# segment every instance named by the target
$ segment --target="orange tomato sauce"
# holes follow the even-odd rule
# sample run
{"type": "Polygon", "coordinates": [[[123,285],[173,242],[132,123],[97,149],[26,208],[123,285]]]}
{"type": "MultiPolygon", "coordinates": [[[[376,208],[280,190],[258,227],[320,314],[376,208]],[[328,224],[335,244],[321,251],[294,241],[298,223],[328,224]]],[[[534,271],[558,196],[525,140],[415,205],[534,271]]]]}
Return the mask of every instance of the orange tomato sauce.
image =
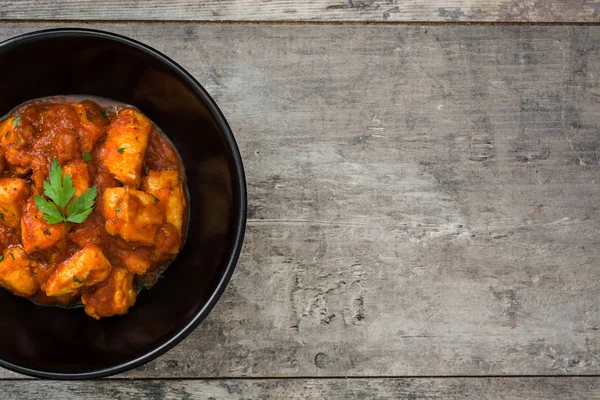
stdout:
{"type": "MultiPolygon", "coordinates": [[[[0,146],[0,181],[17,178],[27,182],[27,190],[22,196],[7,200],[7,219],[13,206],[22,223],[18,225],[0,219],[0,250],[4,249],[4,259],[14,263],[9,249],[24,248],[26,261],[35,280],[36,292],[27,297],[40,304],[68,307],[80,306],[82,297],[87,313],[96,318],[124,314],[135,301],[130,285],[136,293],[152,285],[180,249],[187,227],[187,200],[184,169],[178,153],[168,138],[138,110],[130,106],[99,98],[57,97],[31,101],[16,108],[0,121],[0,146]],[[34,200],[36,196],[44,196],[44,189],[54,157],[64,170],[69,169],[75,189],[96,186],[97,194],[92,213],[82,223],[48,224],[42,220],[34,200]],[[82,249],[99,249],[110,264],[110,274],[100,281],[86,286],[86,271],[75,265],[82,249]],[[70,292],[65,295],[47,295],[48,283],[61,289],[52,293],[70,292]],[[125,291],[127,301],[122,305],[121,295],[118,290],[125,291]],[[73,275],[72,283],[69,273],[82,270],[73,275]],[[42,226],[45,237],[38,234],[42,226]]],[[[17,294],[14,267],[27,274],[25,267],[7,266],[4,271],[0,260],[0,285],[17,294]]]]}

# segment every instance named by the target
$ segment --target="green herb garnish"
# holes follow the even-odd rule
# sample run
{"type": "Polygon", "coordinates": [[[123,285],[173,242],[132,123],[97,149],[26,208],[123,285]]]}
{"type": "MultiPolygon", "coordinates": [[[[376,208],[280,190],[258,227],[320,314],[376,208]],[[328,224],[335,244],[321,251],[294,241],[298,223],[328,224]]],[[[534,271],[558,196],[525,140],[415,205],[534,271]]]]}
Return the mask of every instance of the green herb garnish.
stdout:
{"type": "Polygon", "coordinates": [[[18,126],[20,125],[21,117],[19,116],[15,118],[12,121],[13,126],[18,126]]]}
{"type": "Polygon", "coordinates": [[[119,152],[117,153],[123,154],[125,149],[126,148],[122,147],[117,150],[119,152]]]}
{"type": "Polygon", "coordinates": [[[120,212],[120,207],[116,207],[116,212],[120,212]]]}
{"type": "Polygon", "coordinates": [[[97,193],[96,186],[91,187],[93,188],[88,189],[85,193],[78,197],[74,198],[67,208],[67,221],[76,223],[80,223],[84,222],[93,210],[94,203],[97,193]]]}
{"type": "Polygon", "coordinates": [[[82,156],[84,161],[86,162],[90,162],[92,160],[92,156],[89,153],[85,152],[82,156]]]}
{"type": "Polygon", "coordinates": [[[15,255],[14,257],[13,253],[9,253],[10,257],[11,255],[12,260],[15,260],[15,255]]]}
{"type": "Polygon", "coordinates": [[[0,254],[0,262],[3,261],[4,257],[3,254],[0,254]]]}
{"type": "Polygon", "coordinates": [[[11,131],[7,131],[5,135],[4,134],[4,138],[7,138],[9,136],[10,132],[11,131]]]}
{"type": "Polygon", "coordinates": [[[103,117],[108,119],[109,114],[109,110],[107,109],[103,109],[101,112],[101,114],[103,117]]]}
{"type": "Polygon", "coordinates": [[[0,214],[0,220],[4,220],[5,219],[3,214],[1,212],[0,214]]]}
{"type": "Polygon", "coordinates": [[[63,177],[57,158],[54,158],[49,175],[49,181],[44,181],[44,194],[51,200],[47,200],[41,196],[35,196],[35,203],[39,210],[44,213],[43,218],[50,224],[65,223],[69,222],[78,223],[82,223],[90,215],[93,210],[94,203],[97,193],[96,186],[94,186],[78,197],[73,198],[75,191],[71,177],[68,173],[63,177]]]}
{"type": "Polygon", "coordinates": [[[73,278],[72,278],[75,283],[83,283],[83,281],[79,280],[77,276],[75,275],[73,275],[73,278]]]}
{"type": "Polygon", "coordinates": [[[158,203],[160,200],[159,198],[152,194],[150,195],[153,197],[154,201],[158,203]]]}
{"type": "Polygon", "coordinates": [[[137,283],[137,288],[140,289],[147,289],[148,287],[148,283],[145,281],[141,281],[137,283]]]}

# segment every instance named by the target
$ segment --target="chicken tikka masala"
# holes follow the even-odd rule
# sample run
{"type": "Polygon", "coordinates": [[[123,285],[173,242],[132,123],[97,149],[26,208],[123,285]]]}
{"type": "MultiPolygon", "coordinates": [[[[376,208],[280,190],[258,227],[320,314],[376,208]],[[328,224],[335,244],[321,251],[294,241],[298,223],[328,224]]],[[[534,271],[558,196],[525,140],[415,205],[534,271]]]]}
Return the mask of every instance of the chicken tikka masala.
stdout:
{"type": "Polygon", "coordinates": [[[180,250],[186,227],[187,204],[184,169],[175,148],[158,127],[136,108],[120,104],[65,98],[48,98],[29,102],[16,108],[0,124],[0,285],[16,295],[29,298],[38,304],[70,307],[83,305],[85,312],[95,319],[125,314],[134,304],[139,291],[154,284],[162,271],[180,250]]]}

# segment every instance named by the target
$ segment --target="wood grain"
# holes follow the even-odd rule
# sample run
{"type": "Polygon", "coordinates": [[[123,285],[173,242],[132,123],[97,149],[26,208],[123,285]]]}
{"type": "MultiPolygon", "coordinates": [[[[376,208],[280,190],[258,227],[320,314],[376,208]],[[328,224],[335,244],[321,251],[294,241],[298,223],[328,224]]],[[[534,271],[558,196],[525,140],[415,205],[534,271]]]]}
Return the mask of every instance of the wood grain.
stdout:
{"type": "MultiPolygon", "coordinates": [[[[600,35],[599,27],[405,26],[238,26],[161,24],[151,25],[87,25],[115,31],[146,42],[177,60],[203,83],[224,111],[238,139],[247,172],[250,205],[247,238],[239,266],[224,296],[206,321],[184,342],[154,362],[130,372],[124,377],[274,377],[593,374],[600,373],[600,277],[598,270],[600,231],[599,85],[600,35]]],[[[49,25],[0,24],[0,39],[49,25]]]]}
{"type": "Polygon", "coordinates": [[[0,387],[4,400],[37,399],[59,398],[63,400],[94,399],[104,399],[109,398],[114,400],[135,398],[172,400],[179,399],[213,399],[232,400],[255,399],[376,399],[447,400],[478,400],[495,399],[514,400],[518,399],[541,400],[594,400],[600,398],[600,380],[596,378],[585,378],[565,377],[561,378],[492,378],[470,379],[460,378],[438,379],[336,379],[236,380],[197,380],[175,381],[146,380],[140,381],[121,380],[80,382],[43,382],[37,381],[1,382],[0,387]]]}
{"type": "Polygon", "coordinates": [[[0,18],[6,19],[45,20],[138,20],[146,21],[159,20],[212,21],[342,21],[457,22],[600,22],[600,1],[590,0],[422,0],[411,1],[389,0],[224,0],[175,0],[171,1],[155,0],[106,0],[102,1],[82,0],[0,0],[0,18]]]}

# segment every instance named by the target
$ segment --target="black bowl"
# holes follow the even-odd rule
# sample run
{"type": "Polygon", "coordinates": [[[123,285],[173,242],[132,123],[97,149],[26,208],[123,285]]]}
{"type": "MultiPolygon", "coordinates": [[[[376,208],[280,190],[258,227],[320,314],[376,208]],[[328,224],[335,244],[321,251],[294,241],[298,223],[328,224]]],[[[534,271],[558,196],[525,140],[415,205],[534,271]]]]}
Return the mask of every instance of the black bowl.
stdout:
{"type": "Polygon", "coordinates": [[[30,99],[59,95],[79,95],[100,96],[136,106],[163,129],[179,151],[186,169],[190,199],[190,220],[186,245],[155,287],[140,294],[136,304],[126,316],[107,318],[96,322],[80,310],[37,306],[28,300],[0,290],[0,366],[32,376],[57,379],[76,379],[108,376],[142,365],[171,349],[197,327],[214,306],[231,277],[242,246],[247,206],[245,180],[241,158],[231,130],[216,104],[198,82],[182,68],[163,54],[136,41],[112,33],[82,29],[55,29],[26,34],[0,43],[0,115],[4,115],[17,105],[30,99]]]}

